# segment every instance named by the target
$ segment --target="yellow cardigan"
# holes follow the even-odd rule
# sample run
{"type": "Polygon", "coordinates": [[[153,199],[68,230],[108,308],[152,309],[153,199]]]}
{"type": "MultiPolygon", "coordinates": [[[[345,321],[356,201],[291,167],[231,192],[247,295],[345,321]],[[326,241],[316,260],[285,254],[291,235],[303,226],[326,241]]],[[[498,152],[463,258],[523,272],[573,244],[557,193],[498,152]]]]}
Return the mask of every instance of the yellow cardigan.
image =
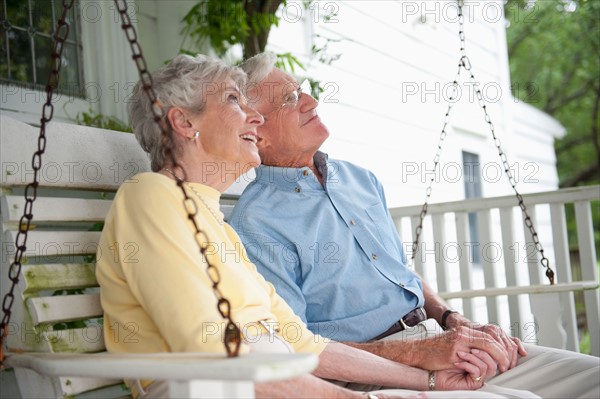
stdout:
{"type": "MultiPolygon", "coordinates": [[[[105,313],[104,332],[107,349],[112,352],[225,352],[222,334],[225,324],[217,310],[216,301],[206,270],[206,262],[200,254],[193,232],[193,228],[183,207],[183,194],[174,181],[158,173],[142,173],[120,186],[105,222],[98,249],[96,274],[100,287],[101,302],[105,313]]],[[[198,210],[196,221],[207,236],[207,256],[218,269],[221,277],[220,289],[232,304],[232,319],[240,326],[244,338],[251,341],[256,334],[266,332],[258,321],[268,319],[279,328],[281,337],[291,345],[296,352],[308,352],[319,354],[326,346],[325,339],[309,331],[301,320],[275,291],[274,287],[263,278],[249,260],[237,233],[227,224],[221,225],[216,218],[223,219],[219,207],[220,192],[202,184],[186,183],[188,195],[194,199],[198,210]],[[201,194],[204,203],[196,197],[201,194]]],[[[248,346],[243,344],[241,353],[248,352],[248,346]]]]}

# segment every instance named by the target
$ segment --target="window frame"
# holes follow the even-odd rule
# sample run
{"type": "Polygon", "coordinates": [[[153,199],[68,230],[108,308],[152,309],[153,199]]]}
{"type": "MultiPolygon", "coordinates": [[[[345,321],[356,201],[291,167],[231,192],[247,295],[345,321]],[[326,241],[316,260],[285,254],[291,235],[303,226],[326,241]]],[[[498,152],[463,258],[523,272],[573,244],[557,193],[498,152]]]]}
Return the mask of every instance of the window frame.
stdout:
{"type": "MultiPolygon", "coordinates": [[[[0,24],[2,28],[2,35],[0,39],[2,43],[2,63],[6,65],[7,69],[6,75],[0,76],[0,85],[11,85],[23,88],[44,91],[46,87],[48,76],[38,76],[36,65],[36,59],[40,56],[49,58],[50,54],[36,54],[36,36],[44,37],[53,41],[53,36],[56,30],[57,22],[60,15],[57,11],[62,9],[62,3],[58,0],[44,0],[43,4],[51,6],[53,28],[50,34],[37,30],[33,19],[35,15],[35,7],[39,7],[39,2],[34,4],[31,0],[27,0],[19,7],[27,7],[28,15],[28,26],[24,27],[11,24],[8,18],[7,0],[1,0],[3,5],[3,12],[0,16],[0,24]],[[29,55],[28,60],[30,64],[32,81],[25,81],[14,79],[12,75],[12,69],[9,34],[13,30],[28,33],[29,55]]],[[[55,92],[74,97],[85,98],[85,86],[83,56],[83,49],[80,4],[79,0],[75,0],[72,12],[73,20],[69,27],[69,36],[64,43],[74,46],[76,65],[62,66],[61,72],[66,68],[77,68],[77,87],[69,85],[57,88],[55,92]]],[[[61,73],[61,79],[63,78],[63,73],[61,73]]]]}

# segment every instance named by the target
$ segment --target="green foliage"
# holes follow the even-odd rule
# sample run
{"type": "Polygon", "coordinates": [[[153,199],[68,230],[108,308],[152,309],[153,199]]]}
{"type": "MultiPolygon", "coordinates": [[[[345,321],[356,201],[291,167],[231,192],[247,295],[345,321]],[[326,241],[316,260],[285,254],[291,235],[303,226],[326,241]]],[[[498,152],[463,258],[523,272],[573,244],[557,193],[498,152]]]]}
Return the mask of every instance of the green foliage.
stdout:
{"type": "MultiPolygon", "coordinates": [[[[190,39],[192,47],[201,48],[207,40],[219,57],[224,56],[230,47],[237,45],[243,45],[245,59],[249,57],[263,51],[266,44],[266,38],[272,26],[277,26],[280,20],[274,13],[283,1],[267,1],[262,3],[239,0],[204,0],[193,6],[183,19],[184,27],[182,31],[183,36],[190,39]],[[257,42],[261,43],[256,47],[252,46],[257,42]],[[249,47],[253,47],[252,52],[248,51],[249,47]]],[[[186,48],[185,52],[193,52],[186,48]]]]}
{"type": "MultiPolygon", "coordinates": [[[[287,2],[280,0],[270,0],[258,3],[238,0],[203,0],[194,5],[182,20],[184,26],[182,30],[187,46],[182,46],[180,53],[195,55],[194,49],[204,48],[206,44],[210,44],[219,57],[223,57],[231,47],[238,45],[242,47],[244,60],[264,51],[271,27],[279,25],[279,18],[275,13],[278,7],[287,2]]],[[[338,41],[316,35],[318,44],[313,45],[311,51],[318,61],[328,65],[340,58],[340,54],[331,55],[327,52],[329,43],[338,41]]],[[[276,54],[276,67],[295,75],[307,68],[290,52],[276,54]]],[[[318,100],[319,96],[323,89],[316,80],[308,78],[311,83],[312,91],[311,95],[318,100]]],[[[305,0],[303,4],[306,11],[311,7],[312,0],[305,0]]],[[[329,18],[337,16],[333,13],[329,18]]]]}
{"type": "Polygon", "coordinates": [[[288,71],[293,74],[296,72],[296,66],[302,68],[300,69],[305,70],[304,66],[295,56],[288,52],[275,55],[278,57],[276,59],[275,66],[280,69],[288,71]]]}
{"type": "Polygon", "coordinates": [[[193,7],[183,19],[184,24],[183,34],[190,37],[195,42],[202,42],[208,39],[211,46],[219,56],[223,56],[229,47],[235,44],[246,42],[249,32],[249,27],[246,14],[241,1],[236,1],[225,0],[221,1],[206,1],[200,2],[193,7]]]}
{"type": "Polygon", "coordinates": [[[506,13],[510,25],[507,31],[511,75],[515,97],[528,102],[556,118],[567,130],[566,136],[555,143],[560,183],[561,187],[600,183],[600,138],[600,0],[540,0],[533,2],[512,0],[506,4],[506,13]]]}
{"type": "Polygon", "coordinates": [[[589,332],[586,332],[584,336],[580,342],[580,352],[586,354],[591,355],[591,345],[590,336],[589,332]]]}
{"type": "MultiPolygon", "coordinates": [[[[600,183],[600,1],[596,0],[509,0],[505,7],[506,15],[510,25],[507,30],[510,68],[514,96],[533,105],[556,118],[568,130],[564,138],[555,141],[558,174],[561,187],[567,187],[600,183]]],[[[571,206],[566,209],[569,244],[573,249],[578,247],[574,210],[571,206]]],[[[596,247],[600,247],[600,204],[596,201],[591,204],[596,247]]],[[[581,344],[582,352],[589,351],[589,333],[581,344]]],[[[577,296],[578,313],[583,311],[582,297],[577,296]]],[[[580,270],[576,260],[572,265],[574,275],[580,270]]]]}
{"type": "Polygon", "coordinates": [[[312,45],[311,49],[311,53],[322,63],[326,65],[330,65],[341,57],[341,54],[330,54],[328,50],[329,50],[329,44],[333,43],[337,43],[341,41],[341,39],[332,39],[321,35],[315,34],[315,44],[312,45]],[[318,42],[322,42],[322,44],[318,44],[318,42]]]}
{"type": "Polygon", "coordinates": [[[88,126],[117,131],[126,132],[131,133],[132,131],[128,125],[116,118],[97,113],[96,114],[91,108],[88,112],[84,112],[78,113],[76,117],[76,121],[78,124],[88,126]]]}

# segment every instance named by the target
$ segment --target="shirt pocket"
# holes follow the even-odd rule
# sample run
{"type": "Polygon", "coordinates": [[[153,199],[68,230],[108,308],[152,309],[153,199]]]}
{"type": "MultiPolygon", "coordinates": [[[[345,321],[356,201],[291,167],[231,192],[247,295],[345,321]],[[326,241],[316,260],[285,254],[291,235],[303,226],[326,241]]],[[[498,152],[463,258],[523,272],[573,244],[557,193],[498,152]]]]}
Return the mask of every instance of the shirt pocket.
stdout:
{"type": "Polygon", "coordinates": [[[365,208],[370,224],[366,228],[373,236],[390,254],[396,246],[395,239],[396,231],[391,231],[388,212],[381,203],[376,203],[365,208]]]}

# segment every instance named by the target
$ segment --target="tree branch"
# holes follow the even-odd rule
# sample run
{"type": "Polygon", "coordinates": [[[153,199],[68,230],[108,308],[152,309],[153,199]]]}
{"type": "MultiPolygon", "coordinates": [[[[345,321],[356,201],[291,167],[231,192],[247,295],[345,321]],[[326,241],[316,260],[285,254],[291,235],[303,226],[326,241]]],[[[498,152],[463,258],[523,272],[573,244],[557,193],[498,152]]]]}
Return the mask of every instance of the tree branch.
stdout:
{"type": "Polygon", "coordinates": [[[568,96],[562,98],[558,101],[552,101],[548,99],[544,107],[544,111],[549,114],[554,115],[555,112],[562,107],[575,100],[585,96],[588,93],[590,85],[595,83],[594,79],[590,79],[583,84],[580,88],[568,96]]]}
{"type": "Polygon", "coordinates": [[[582,183],[599,180],[600,176],[600,166],[597,160],[596,162],[584,169],[580,171],[574,176],[570,177],[566,180],[560,183],[559,186],[561,188],[574,187],[582,183]]]}
{"type": "MultiPolygon", "coordinates": [[[[264,51],[266,46],[271,27],[270,25],[268,28],[261,29],[258,33],[251,29],[250,30],[249,35],[243,47],[245,60],[264,51]]],[[[247,22],[249,26],[252,26],[251,22],[254,15],[258,13],[274,15],[278,8],[282,4],[283,0],[266,0],[262,1],[244,1],[243,5],[247,15],[247,22]]]]}
{"type": "MultiPolygon", "coordinates": [[[[522,42],[530,36],[534,28],[535,24],[531,23],[526,24],[527,21],[523,21],[522,23],[525,27],[520,31],[516,37],[512,38],[508,47],[509,58],[513,56],[518,49],[522,42]]],[[[548,12],[554,11],[552,7],[545,7],[543,8],[538,5],[533,6],[541,8],[537,17],[538,21],[543,19],[548,12]]],[[[525,11],[526,2],[511,2],[517,7],[519,8],[519,12],[525,11]]],[[[505,7],[505,16],[507,9],[511,3],[510,1],[505,7]]],[[[535,10],[535,7],[532,12],[532,14],[535,10]]]]}

